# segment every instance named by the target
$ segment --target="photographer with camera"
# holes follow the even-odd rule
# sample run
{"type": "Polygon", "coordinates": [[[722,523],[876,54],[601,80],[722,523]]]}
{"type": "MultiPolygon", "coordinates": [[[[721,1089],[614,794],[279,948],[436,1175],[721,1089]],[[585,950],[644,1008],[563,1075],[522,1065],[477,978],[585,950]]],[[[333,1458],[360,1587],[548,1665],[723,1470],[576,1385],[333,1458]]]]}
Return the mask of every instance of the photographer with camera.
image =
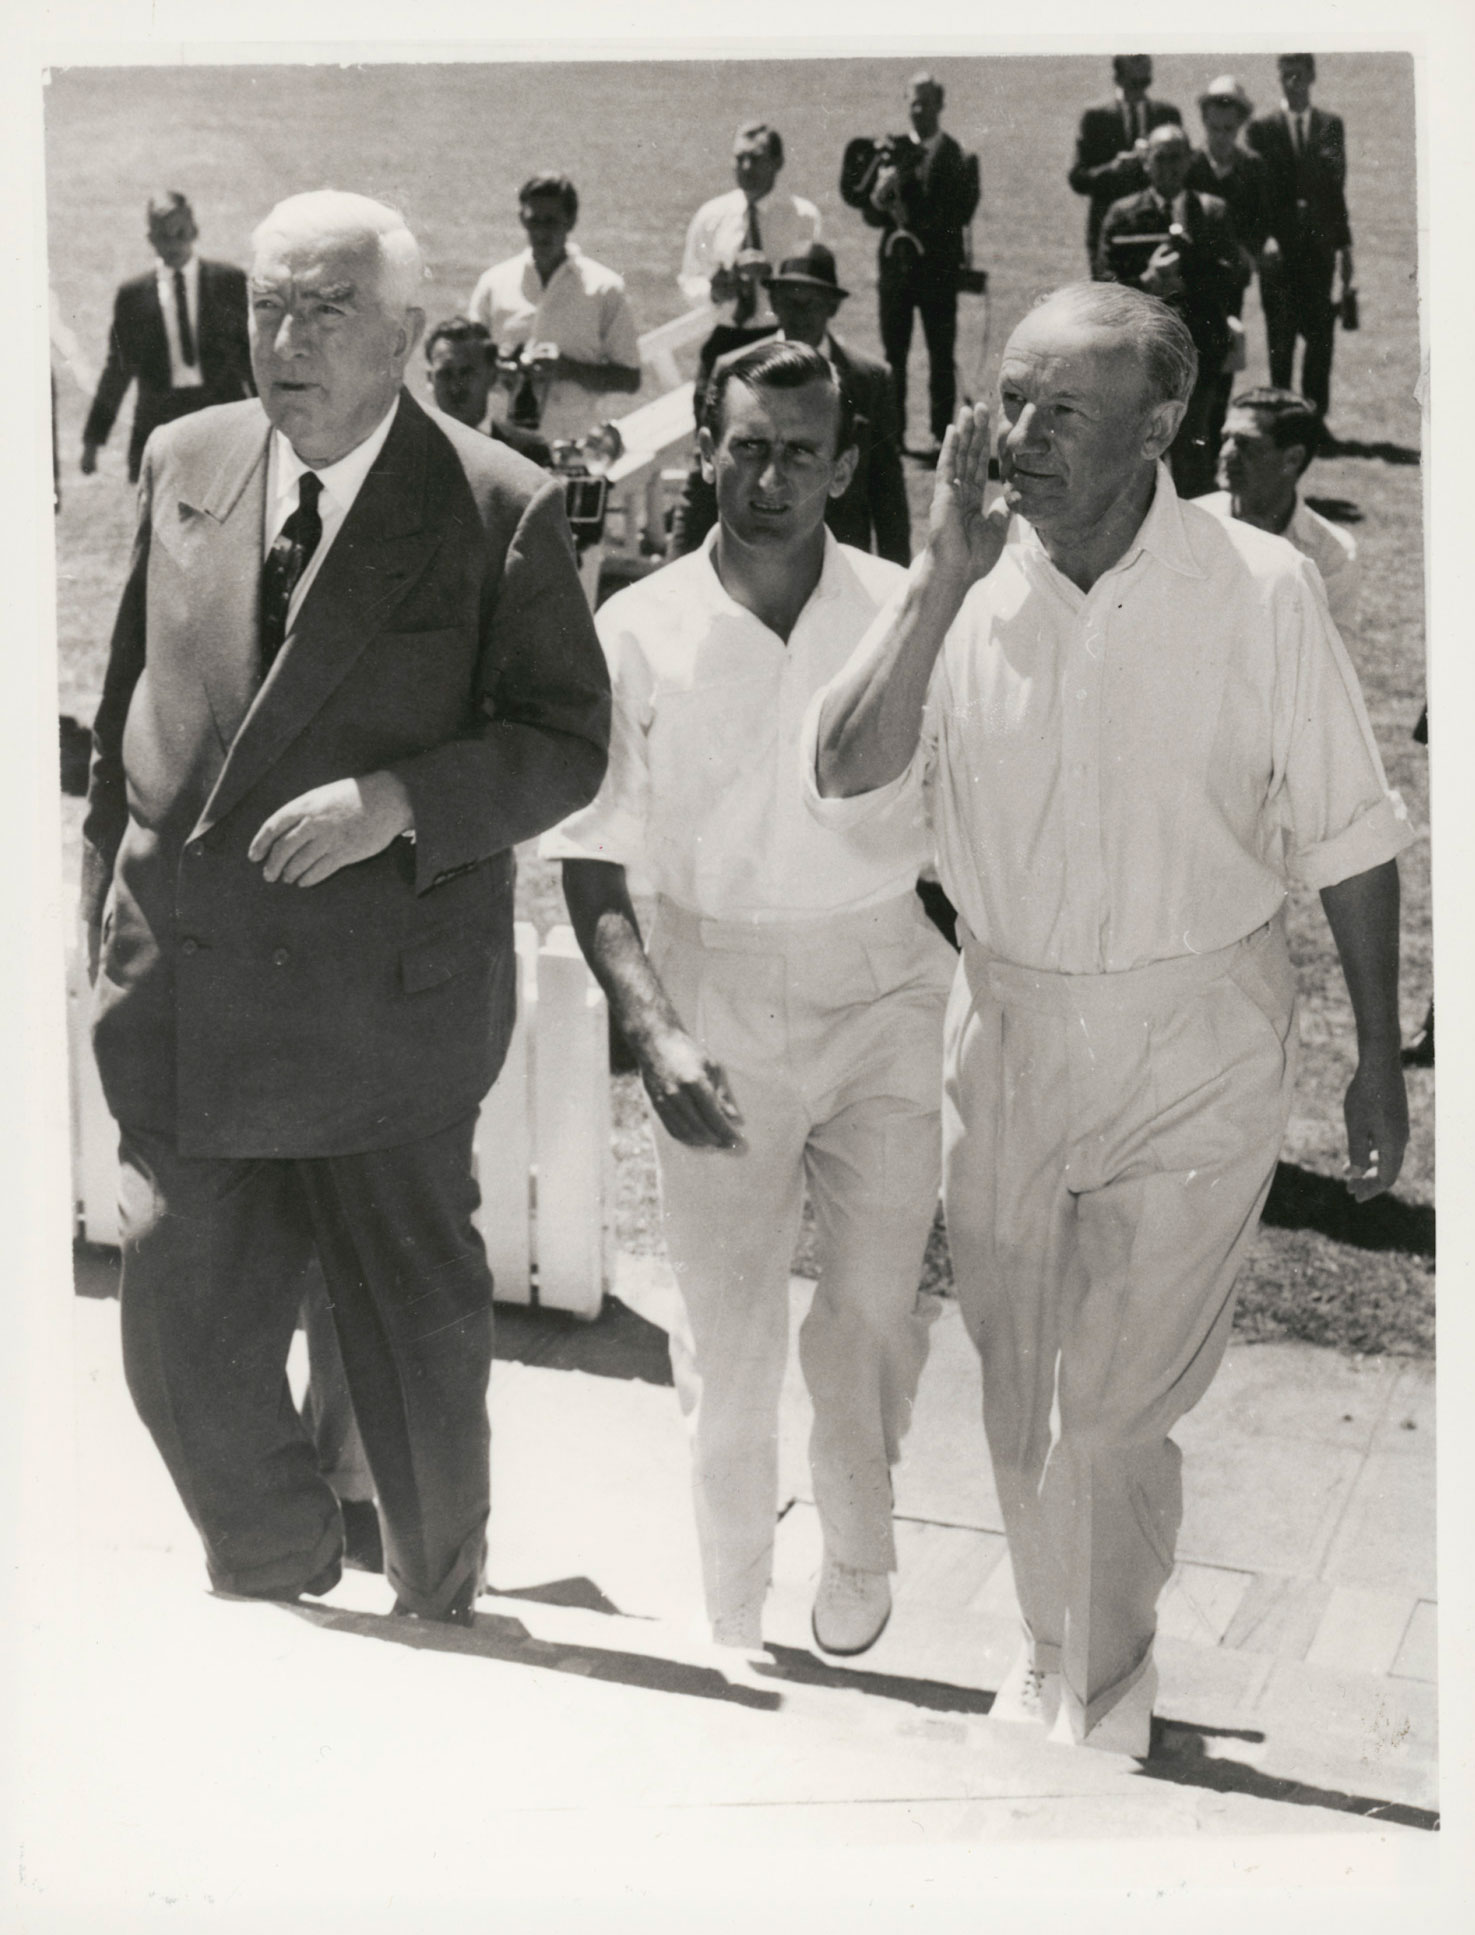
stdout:
{"type": "Polygon", "coordinates": [[[545,440],[580,438],[600,423],[606,395],[637,393],[642,380],[635,320],[620,275],[585,256],[569,238],[578,216],[578,190],[568,177],[544,172],[528,178],[519,192],[519,219],[530,244],[522,253],[490,268],[480,277],[467,312],[486,327],[499,354],[499,372],[511,395],[506,415],[519,428],[539,431],[545,440]]]}
{"type": "Polygon", "coordinates": [[[689,225],[678,283],[690,305],[712,304],[721,311],[721,319],[701,347],[697,385],[699,397],[717,358],[774,333],[779,324],[767,297],[766,282],[775,264],[800,253],[820,235],[820,215],[812,201],[778,191],[776,184],[785,159],[781,134],[764,120],[751,120],[738,127],[733,150],[735,188],[702,204],[689,225]]]}
{"type": "Polygon", "coordinates": [[[878,256],[880,330],[886,359],[891,369],[904,436],[907,417],[907,364],[915,313],[920,313],[928,354],[931,443],[920,454],[933,459],[956,408],[955,352],[958,290],[965,263],[964,234],[977,208],[980,192],[978,161],[940,128],[945,89],[931,74],[919,72],[908,85],[911,133],[853,140],[844,153],[840,186],[841,197],[882,233],[878,256]]]}
{"type": "Polygon", "coordinates": [[[1146,154],[1149,188],[1114,203],[1104,217],[1097,245],[1094,280],[1120,282],[1158,297],[1183,318],[1200,359],[1197,378],[1168,457],[1179,496],[1200,496],[1213,488],[1226,395],[1221,378],[1233,344],[1229,318],[1236,312],[1244,279],[1235,228],[1223,200],[1185,187],[1193,152],[1186,134],[1177,124],[1162,124],[1148,136],[1146,154]]]}

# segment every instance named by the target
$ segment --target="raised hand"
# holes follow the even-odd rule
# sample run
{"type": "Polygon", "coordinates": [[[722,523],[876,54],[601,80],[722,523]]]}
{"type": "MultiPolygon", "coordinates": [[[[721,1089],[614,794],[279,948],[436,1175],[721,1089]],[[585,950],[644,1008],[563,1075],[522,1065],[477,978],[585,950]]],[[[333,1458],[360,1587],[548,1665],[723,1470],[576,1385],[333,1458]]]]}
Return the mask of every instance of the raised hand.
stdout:
{"type": "Polygon", "coordinates": [[[961,408],[956,422],[947,429],[939,456],[928,522],[928,547],[939,566],[971,583],[987,574],[1001,555],[1010,518],[1001,500],[986,514],[983,507],[989,460],[989,415],[985,405],[961,408]]]}

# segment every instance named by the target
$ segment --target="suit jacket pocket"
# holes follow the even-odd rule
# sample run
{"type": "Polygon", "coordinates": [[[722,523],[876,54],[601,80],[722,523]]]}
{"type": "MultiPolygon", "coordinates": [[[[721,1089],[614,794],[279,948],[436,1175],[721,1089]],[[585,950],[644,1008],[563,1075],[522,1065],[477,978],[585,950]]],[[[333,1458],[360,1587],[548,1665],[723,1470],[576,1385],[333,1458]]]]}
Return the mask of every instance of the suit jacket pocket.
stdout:
{"type": "Polygon", "coordinates": [[[400,958],[401,983],[405,994],[418,993],[441,985],[473,967],[490,952],[489,941],[467,927],[457,927],[430,934],[403,949],[400,958]]]}

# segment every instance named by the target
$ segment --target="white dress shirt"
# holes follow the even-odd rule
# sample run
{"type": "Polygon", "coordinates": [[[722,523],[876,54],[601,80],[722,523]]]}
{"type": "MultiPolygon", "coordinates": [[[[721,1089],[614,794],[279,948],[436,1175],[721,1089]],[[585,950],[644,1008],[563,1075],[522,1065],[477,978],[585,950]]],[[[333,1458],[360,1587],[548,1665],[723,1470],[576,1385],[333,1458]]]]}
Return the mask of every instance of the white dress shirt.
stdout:
{"type": "Polygon", "coordinates": [[[921,744],[907,773],[887,787],[848,799],[820,799],[813,775],[820,698],[806,723],[802,778],[818,823],[844,829],[918,795],[930,771],[941,880],[972,933],[1001,959],[1049,973],[1109,973],[1232,944],[1274,916],[1292,881],[1321,889],[1393,858],[1412,838],[1401,801],[1388,790],[1360,691],[1313,569],[1283,540],[1178,500],[1166,467],[1159,465],[1154,500],[1127,554],[1085,594],[1051,564],[1034,530],[1017,518],[999,565],[970,591],[942,649],[929,693],[921,744]]]}
{"type": "MultiPolygon", "coordinates": [[[[498,347],[553,342],[562,353],[582,362],[640,368],[637,328],[622,278],[568,243],[565,259],[544,284],[529,249],[485,271],[470,298],[468,314],[485,325],[498,347]]],[[[551,381],[542,405],[538,428],[546,440],[584,437],[609,413],[605,396],[567,378],[551,381]]]]}
{"type": "MultiPolygon", "coordinates": [[[[1360,569],[1355,538],[1298,499],[1290,522],[1281,535],[1316,566],[1322,580],[1334,622],[1340,635],[1349,635],[1355,626],[1360,588],[1360,569]]],[[[1195,502],[1224,520],[1232,517],[1232,500],[1229,492],[1216,492],[1196,498],[1195,502]]]]}
{"type": "MultiPolygon", "coordinates": [[[[288,609],[287,630],[289,634],[305,597],[388,436],[398,404],[398,397],[371,434],[344,457],[315,471],[323,487],[319,502],[321,537],[294,590],[288,609]]],[[[264,559],[289,516],[299,507],[299,478],[309,469],[280,431],[273,430],[270,440],[263,546],[264,559]]]]}
{"type": "MultiPolygon", "coordinates": [[[[730,267],[745,246],[748,229],[748,200],[742,189],[736,188],[703,204],[690,223],[678,282],[689,304],[697,307],[709,302],[711,277],[719,267],[730,267]]],[[[820,236],[820,213],[812,202],[775,189],[756,203],[760,240],[765,257],[775,272],[784,260],[800,254],[820,236]]],[[[747,324],[754,328],[772,328],[777,322],[765,291],[759,286],[757,306],[747,324]]],[[[719,305],[723,322],[731,323],[736,300],[719,305]]]]}
{"type": "Polygon", "coordinates": [[[182,268],[195,354],[194,365],[185,364],[182,356],[174,279],[175,271],[159,261],[156,266],[156,282],[169,353],[172,389],[202,388],[204,382],[200,359],[199,258],[193,255],[182,268]]]}
{"type": "Polygon", "coordinates": [[[638,883],[702,917],[726,920],[794,920],[877,904],[911,891],[931,849],[920,794],[853,830],[830,831],[806,812],[799,761],[800,731],[811,697],[837,673],[883,606],[905,586],[902,567],[837,543],[828,531],[821,577],[786,643],[725,591],[714,567],[715,530],[702,548],[609,599],[595,618],[612,677],[613,713],[608,772],[596,800],[542,839],[542,856],[612,861],[629,869],[638,883]]]}

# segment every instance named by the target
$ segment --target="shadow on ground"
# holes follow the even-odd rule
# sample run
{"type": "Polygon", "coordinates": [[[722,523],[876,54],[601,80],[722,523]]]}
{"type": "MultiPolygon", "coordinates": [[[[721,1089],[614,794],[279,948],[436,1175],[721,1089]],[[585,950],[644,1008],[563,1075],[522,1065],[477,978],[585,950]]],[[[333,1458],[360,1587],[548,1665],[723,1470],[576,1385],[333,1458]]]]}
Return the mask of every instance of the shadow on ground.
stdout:
{"type": "Polygon", "coordinates": [[[1281,1161],[1262,1218],[1263,1224],[1284,1229],[1311,1229],[1342,1244],[1370,1251],[1395,1251],[1414,1256],[1432,1258],[1435,1253],[1435,1207],[1409,1203],[1389,1193],[1359,1204],[1351,1197],[1342,1181],[1281,1161]]]}
{"type": "Polygon", "coordinates": [[[1417,449],[1384,440],[1369,442],[1356,439],[1345,439],[1336,438],[1325,453],[1329,457],[1339,457],[1370,459],[1398,466],[1417,465],[1421,463],[1421,453],[1417,449]]]}

